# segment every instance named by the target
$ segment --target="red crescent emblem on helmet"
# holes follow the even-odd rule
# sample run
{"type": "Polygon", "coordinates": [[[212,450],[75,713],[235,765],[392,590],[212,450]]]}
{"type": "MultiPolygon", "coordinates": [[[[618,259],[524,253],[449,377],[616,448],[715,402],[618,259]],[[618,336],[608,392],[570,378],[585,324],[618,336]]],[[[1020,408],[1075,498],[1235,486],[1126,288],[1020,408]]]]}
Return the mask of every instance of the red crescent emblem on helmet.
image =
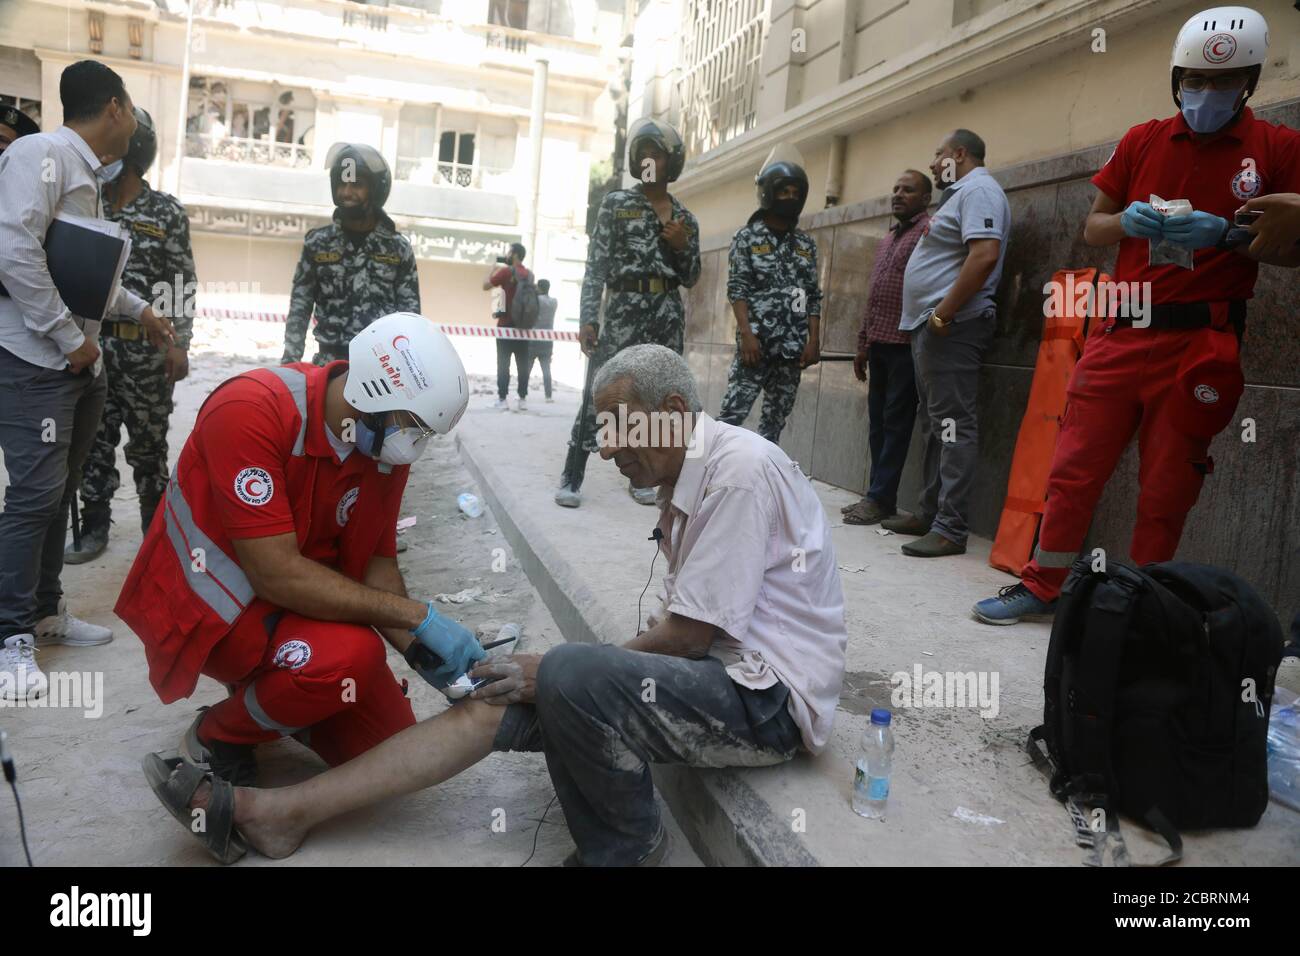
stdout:
{"type": "Polygon", "coordinates": [[[404,335],[397,335],[392,341],[393,348],[399,351],[406,348],[409,348],[410,342],[408,337],[404,335]]]}
{"type": "Polygon", "coordinates": [[[1236,51],[1237,46],[1236,39],[1232,34],[1224,33],[1219,33],[1211,36],[1206,41],[1203,48],[1203,54],[1206,61],[1212,63],[1222,63],[1232,58],[1236,51]]]}

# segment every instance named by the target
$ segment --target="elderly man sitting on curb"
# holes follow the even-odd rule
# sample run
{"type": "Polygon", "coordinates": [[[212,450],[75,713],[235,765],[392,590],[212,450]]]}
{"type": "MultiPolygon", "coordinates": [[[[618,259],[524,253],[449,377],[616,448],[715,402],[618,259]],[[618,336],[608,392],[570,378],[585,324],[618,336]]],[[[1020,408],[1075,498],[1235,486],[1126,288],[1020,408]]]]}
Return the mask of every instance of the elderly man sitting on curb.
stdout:
{"type": "MultiPolygon", "coordinates": [[[[495,750],[542,751],[577,848],[566,863],[580,865],[654,865],[667,855],[667,838],[654,796],[650,763],[709,767],[781,764],[802,748],[816,754],[828,741],[843,676],[846,641],[842,596],[826,513],[808,480],[778,446],[747,430],[718,422],[704,413],[686,361],[663,345],[635,345],[620,352],[604,366],[594,384],[595,406],[608,424],[602,429],[602,458],[612,459],[637,488],[659,486],[661,547],[667,558],[662,618],[621,646],[576,644],[558,646],[543,656],[519,655],[481,663],[470,677],[495,679],[441,715],[400,732],[361,756],[301,784],[276,790],[234,789],[218,777],[210,782],[234,802],[234,822],[243,840],[267,856],[286,857],[322,821],[372,802],[440,783],[495,750]],[[655,413],[680,424],[663,443],[658,428],[640,427],[655,413]]],[[[205,785],[196,792],[194,806],[204,805],[211,793],[205,785]]]]}

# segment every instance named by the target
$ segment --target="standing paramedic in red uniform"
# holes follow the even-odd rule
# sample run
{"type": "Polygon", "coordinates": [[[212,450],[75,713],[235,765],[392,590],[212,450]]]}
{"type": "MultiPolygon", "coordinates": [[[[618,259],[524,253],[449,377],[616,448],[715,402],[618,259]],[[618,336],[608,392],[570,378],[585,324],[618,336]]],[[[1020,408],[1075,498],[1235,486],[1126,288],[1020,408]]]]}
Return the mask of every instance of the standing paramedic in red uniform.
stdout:
{"type": "Polygon", "coordinates": [[[991,625],[1050,618],[1068,570],[1082,548],[1095,505],[1133,433],[1138,435],[1140,459],[1138,512],[1129,555],[1137,565],[1173,559],[1187,517],[1213,464],[1208,454],[1211,438],[1230,423],[1243,387],[1238,348],[1260,261],[1282,266],[1300,266],[1296,248],[1253,258],[1247,248],[1251,235],[1231,228],[1234,213],[1244,202],[1267,193],[1300,191],[1300,132],[1256,119],[1245,103],[1256,87],[1267,50],[1267,25],[1258,13],[1246,7],[1217,7],[1193,16],[1178,34],[1171,60],[1173,94],[1180,113],[1131,128],[1093,181],[1099,190],[1085,225],[1084,240],[1095,247],[1119,243],[1115,281],[1149,290],[1151,299],[1137,315],[1113,315],[1103,331],[1091,335],[1069,385],[1068,402],[1053,461],[1037,549],[1018,583],[974,605],[975,618],[991,625]],[[1175,242],[1195,266],[1149,263],[1149,240],[1175,242]],[[1152,196],[1190,201],[1190,215],[1163,215],[1148,204],[1152,196]]]}
{"type": "MultiPolygon", "coordinates": [[[[159,771],[154,790],[168,787],[183,760],[233,782],[253,782],[253,745],[293,734],[333,766],[348,760],[416,722],[402,689],[387,666],[380,633],[434,686],[447,686],[485,654],[469,630],[435,612],[432,603],[408,598],[395,557],[395,528],[410,464],[419,458],[431,433],[448,433],[468,405],[465,369],[448,339],[421,315],[398,313],[377,320],[351,340],[348,359],[319,366],[303,363],[250,371],[226,380],[204,403],[114,610],[144,642],[151,682],[164,704],[191,695],[201,673],[227,685],[230,697],[202,713],[182,742],[181,756],[159,771]],[[421,647],[442,658],[433,667],[421,647]]],[[[177,795],[158,794],[175,813],[177,795]]]]}

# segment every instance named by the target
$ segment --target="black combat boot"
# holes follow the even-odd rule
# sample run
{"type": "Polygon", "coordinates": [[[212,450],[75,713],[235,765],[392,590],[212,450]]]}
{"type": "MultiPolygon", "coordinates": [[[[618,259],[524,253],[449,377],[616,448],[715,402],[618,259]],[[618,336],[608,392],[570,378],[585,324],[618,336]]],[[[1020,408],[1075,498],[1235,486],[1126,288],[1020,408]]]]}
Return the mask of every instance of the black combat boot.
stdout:
{"type": "Polygon", "coordinates": [[[555,502],[564,507],[576,508],[580,506],[581,497],[579,491],[584,478],[589,453],[583,448],[576,446],[570,446],[560,486],[555,495],[555,502]]]}
{"type": "Polygon", "coordinates": [[[71,540],[65,547],[65,563],[74,565],[87,563],[99,557],[107,548],[111,518],[111,501],[98,502],[88,501],[83,504],[80,514],[81,527],[80,534],[80,549],[71,540]]]}

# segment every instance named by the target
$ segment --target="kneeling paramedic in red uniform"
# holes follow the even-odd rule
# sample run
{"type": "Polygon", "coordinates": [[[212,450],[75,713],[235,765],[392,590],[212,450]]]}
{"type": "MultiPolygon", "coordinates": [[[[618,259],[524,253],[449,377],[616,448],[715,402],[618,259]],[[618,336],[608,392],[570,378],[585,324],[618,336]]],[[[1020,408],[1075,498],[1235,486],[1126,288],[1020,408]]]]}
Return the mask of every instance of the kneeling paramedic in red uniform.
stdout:
{"type": "Polygon", "coordinates": [[[1246,7],[1218,7],[1195,15],[1180,30],[1171,57],[1171,82],[1178,115],[1130,128],[1093,181],[1099,190],[1085,225],[1084,240],[1097,247],[1119,242],[1116,282],[1151,297],[1138,308],[1112,310],[1104,329],[1091,335],[1070,382],[1066,409],[1054,455],[1036,552],[1017,583],[974,605],[974,617],[991,625],[1050,618],[1068,570],[1082,549],[1096,503],[1134,432],[1138,437],[1140,459],[1138,512],[1129,555],[1137,565],[1173,559],[1188,515],[1213,464],[1208,452],[1211,439],[1231,422],[1244,385],[1238,349],[1260,262],[1300,266],[1296,248],[1266,256],[1252,256],[1247,247],[1253,236],[1232,224],[1235,211],[1255,195],[1300,190],[1300,132],[1256,119],[1244,103],[1255,90],[1266,55],[1267,25],[1258,13],[1246,7]],[[1152,196],[1190,201],[1191,214],[1164,214],[1151,206],[1152,196]],[[1166,263],[1153,247],[1158,244],[1183,257],[1183,265],[1166,263]]]}
{"type": "Polygon", "coordinates": [[[201,673],[227,685],[229,698],[202,713],[183,740],[180,759],[153,762],[155,791],[166,788],[183,762],[247,786],[255,775],[253,745],[293,734],[332,766],[347,761],[415,722],[411,706],[387,664],[381,633],[434,687],[446,687],[485,654],[472,634],[425,602],[408,598],[395,557],[395,527],[410,465],[425,451],[430,434],[447,434],[467,408],[468,392],[464,367],[446,336],[420,315],[399,312],[379,319],[351,340],[348,359],[319,367],[304,363],[245,372],[221,384],[203,405],[114,610],[144,642],[151,683],[165,704],[191,695],[201,673]]]}

